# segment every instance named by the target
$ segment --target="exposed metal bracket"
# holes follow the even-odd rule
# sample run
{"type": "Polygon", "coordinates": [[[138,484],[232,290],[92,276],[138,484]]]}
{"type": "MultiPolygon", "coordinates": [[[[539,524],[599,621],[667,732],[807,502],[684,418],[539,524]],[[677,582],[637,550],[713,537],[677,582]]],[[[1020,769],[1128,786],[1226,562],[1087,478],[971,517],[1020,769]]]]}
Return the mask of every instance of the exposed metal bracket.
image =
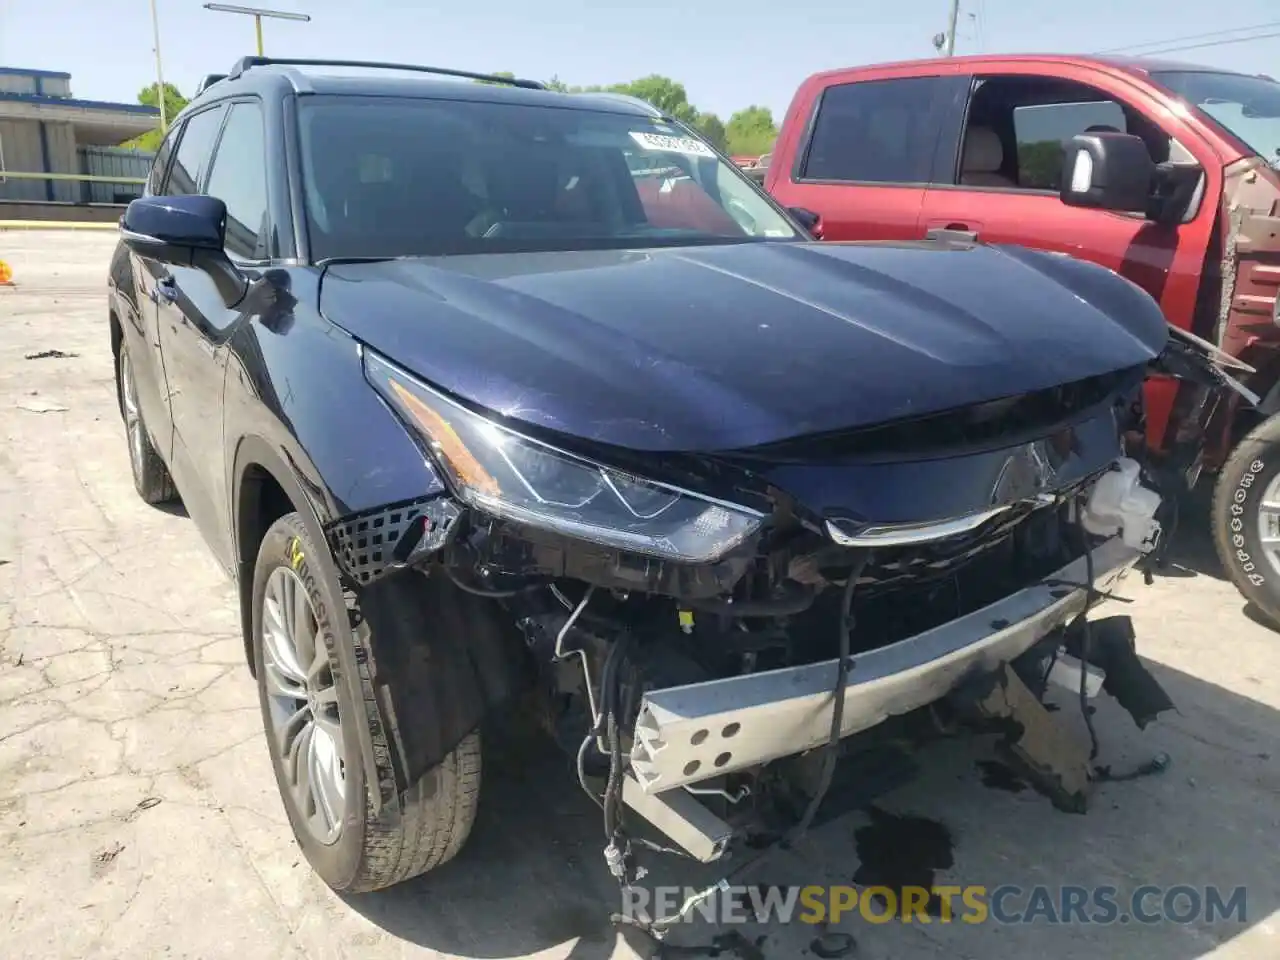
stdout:
{"type": "Polygon", "coordinates": [[[696,859],[705,863],[714,862],[723,856],[733,835],[733,828],[687,792],[680,789],[647,795],[634,776],[629,773],[623,776],[622,799],[624,803],[696,859]]]}

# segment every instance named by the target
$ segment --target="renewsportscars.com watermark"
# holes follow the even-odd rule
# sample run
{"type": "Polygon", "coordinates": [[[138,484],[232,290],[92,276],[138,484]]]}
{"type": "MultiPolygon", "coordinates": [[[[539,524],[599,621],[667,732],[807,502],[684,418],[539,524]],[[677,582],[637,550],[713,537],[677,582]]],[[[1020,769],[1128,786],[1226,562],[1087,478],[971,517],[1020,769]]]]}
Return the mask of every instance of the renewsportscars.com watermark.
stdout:
{"type": "Polygon", "coordinates": [[[683,912],[682,922],[739,923],[837,923],[844,919],[860,918],[868,923],[1061,924],[1247,923],[1246,887],[1140,885],[1125,893],[1115,886],[948,886],[891,888],[879,886],[720,886],[713,897],[699,899],[697,890],[678,887],[630,888],[623,893],[623,913],[630,918],[647,923],[683,912]]]}

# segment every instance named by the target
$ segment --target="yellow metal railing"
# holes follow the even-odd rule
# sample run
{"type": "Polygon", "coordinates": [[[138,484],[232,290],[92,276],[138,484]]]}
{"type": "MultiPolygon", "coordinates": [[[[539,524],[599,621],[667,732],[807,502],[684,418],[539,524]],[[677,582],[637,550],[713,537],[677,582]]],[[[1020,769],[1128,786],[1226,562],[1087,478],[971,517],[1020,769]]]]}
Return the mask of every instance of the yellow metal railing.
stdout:
{"type": "Polygon", "coordinates": [[[141,185],[146,183],[146,178],[78,174],[22,172],[0,170],[0,183],[6,179],[93,182],[141,185]]]}
{"type": "MultiPolygon", "coordinates": [[[[146,178],[100,175],[14,171],[0,170],[0,184],[7,179],[20,180],[77,182],[84,183],[102,183],[140,186],[146,183],[146,178]]],[[[115,230],[118,225],[114,222],[51,220],[22,220],[0,219],[0,231],[56,229],[63,230],[115,230]]],[[[11,202],[35,204],[48,202],[40,199],[11,198],[11,202]]]]}

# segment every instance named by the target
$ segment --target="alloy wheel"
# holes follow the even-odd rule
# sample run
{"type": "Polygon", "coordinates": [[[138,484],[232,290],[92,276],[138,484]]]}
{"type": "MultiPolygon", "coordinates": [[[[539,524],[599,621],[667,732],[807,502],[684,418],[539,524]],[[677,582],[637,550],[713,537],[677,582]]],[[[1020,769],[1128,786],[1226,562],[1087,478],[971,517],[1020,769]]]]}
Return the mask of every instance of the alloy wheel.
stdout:
{"type": "Polygon", "coordinates": [[[1273,570],[1280,574],[1280,475],[1276,475],[1267,485],[1257,506],[1257,525],[1259,539],[1266,557],[1273,570]]]}
{"type": "Polygon", "coordinates": [[[289,566],[275,568],[266,585],[261,612],[264,680],[268,700],[272,745],[283,765],[284,776],[297,809],[315,839],[329,846],[341,835],[345,807],[346,771],[344,742],[336,686],[317,619],[307,591],[298,575],[289,566]]]}
{"type": "Polygon", "coordinates": [[[135,477],[141,477],[145,461],[144,435],[136,389],[136,384],[129,356],[126,350],[121,355],[120,362],[122,402],[131,464],[135,477]]]}

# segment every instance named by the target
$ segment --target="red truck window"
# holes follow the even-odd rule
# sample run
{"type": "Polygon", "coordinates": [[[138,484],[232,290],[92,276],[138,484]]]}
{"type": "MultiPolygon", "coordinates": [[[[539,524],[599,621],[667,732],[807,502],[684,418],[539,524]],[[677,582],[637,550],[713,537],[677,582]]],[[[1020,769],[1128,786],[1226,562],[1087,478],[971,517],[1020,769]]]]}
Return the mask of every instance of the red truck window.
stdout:
{"type": "Polygon", "coordinates": [[[802,173],[804,180],[876,183],[928,183],[938,131],[936,110],[945,80],[933,77],[870,81],[832,86],[822,94],[802,173]]]}
{"type": "Polygon", "coordinates": [[[1071,137],[1092,129],[1131,133],[1144,139],[1155,163],[1169,159],[1170,138],[1147,119],[1086,84],[1049,77],[1019,76],[981,77],[972,98],[965,130],[958,178],[952,182],[970,186],[1056,192],[1060,181],[1063,144],[1071,137]]]}
{"type": "Polygon", "coordinates": [[[1014,107],[1012,114],[1017,150],[1017,184],[1024,188],[1058,191],[1060,183],[1064,144],[1071,138],[1085,131],[1109,130],[1116,132],[1128,132],[1126,116],[1119,104],[1111,100],[1100,101],[1036,104],[1014,107]]]}

